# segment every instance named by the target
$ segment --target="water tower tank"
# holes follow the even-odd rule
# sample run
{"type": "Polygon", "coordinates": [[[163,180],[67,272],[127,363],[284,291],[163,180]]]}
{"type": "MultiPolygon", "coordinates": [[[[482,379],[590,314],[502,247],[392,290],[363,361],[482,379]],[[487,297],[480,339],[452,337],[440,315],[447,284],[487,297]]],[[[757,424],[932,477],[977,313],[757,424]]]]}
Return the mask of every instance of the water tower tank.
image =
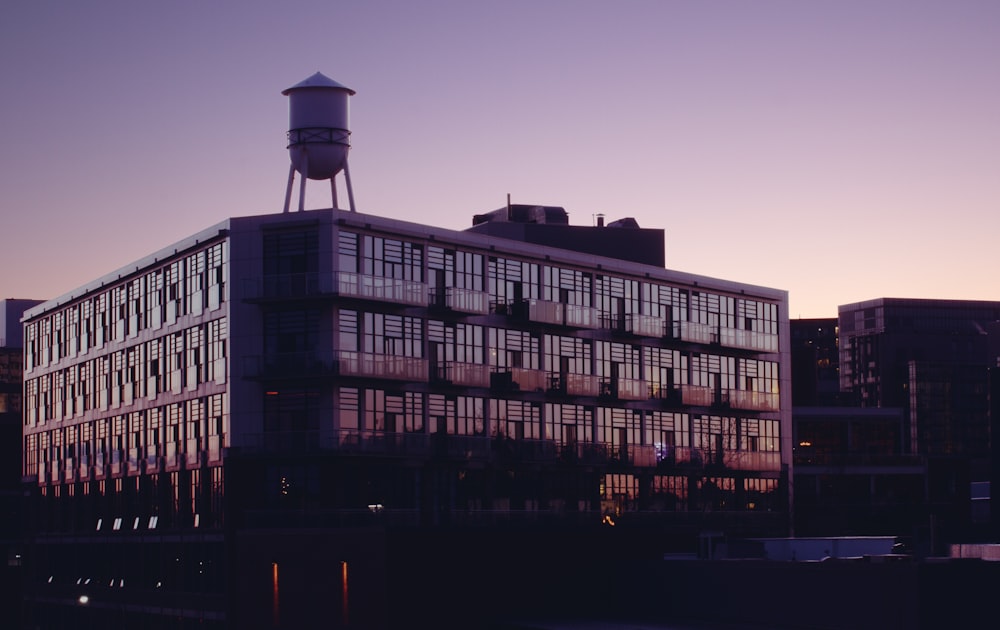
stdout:
{"type": "Polygon", "coordinates": [[[282,94],[289,97],[289,115],[288,148],[293,168],[305,178],[316,180],[331,179],[345,167],[350,146],[349,113],[349,98],[356,92],[318,72],[303,81],[283,91],[282,94]]]}

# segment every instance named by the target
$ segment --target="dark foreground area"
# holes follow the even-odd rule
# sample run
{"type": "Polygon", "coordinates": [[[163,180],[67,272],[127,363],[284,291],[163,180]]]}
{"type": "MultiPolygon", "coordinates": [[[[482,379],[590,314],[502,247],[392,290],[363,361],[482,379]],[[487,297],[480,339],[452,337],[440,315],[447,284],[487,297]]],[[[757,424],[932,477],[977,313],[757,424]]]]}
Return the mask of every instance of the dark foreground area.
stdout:
{"type": "MultiPolygon", "coordinates": [[[[848,630],[921,629],[978,625],[992,613],[992,592],[1000,581],[1000,563],[971,560],[916,561],[907,558],[847,560],[802,563],[755,560],[664,560],[664,544],[651,534],[610,528],[585,532],[533,531],[475,531],[401,532],[341,541],[337,549],[306,536],[284,537],[278,556],[308,558],[329,575],[337,557],[380,549],[367,569],[357,554],[352,561],[349,609],[345,615],[336,579],[317,591],[318,572],[304,593],[326,593],[324,619],[346,621],[346,627],[409,628],[415,620],[434,628],[592,628],[597,621],[618,628],[687,628],[848,630]]],[[[247,616],[233,627],[246,628],[271,617],[266,594],[243,609],[247,616]]],[[[297,606],[282,606],[282,627],[306,627],[318,610],[303,604],[301,620],[291,618],[297,606]]],[[[263,541],[245,541],[258,547],[263,541]]]]}

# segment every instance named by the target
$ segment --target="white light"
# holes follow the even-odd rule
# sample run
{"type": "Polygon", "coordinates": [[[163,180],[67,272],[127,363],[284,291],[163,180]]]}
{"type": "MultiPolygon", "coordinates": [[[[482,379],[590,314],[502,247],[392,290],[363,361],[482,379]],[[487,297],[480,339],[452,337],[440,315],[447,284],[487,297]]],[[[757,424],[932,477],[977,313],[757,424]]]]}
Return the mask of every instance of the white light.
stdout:
{"type": "Polygon", "coordinates": [[[113,530],[117,531],[121,529],[122,522],[122,518],[118,517],[119,518],[115,518],[113,525],[113,530]]]}
{"type": "Polygon", "coordinates": [[[83,595],[79,596],[78,601],[81,605],[86,605],[89,601],[89,597],[86,595],[83,595]]]}
{"type": "Polygon", "coordinates": [[[103,520],[104,519],[100,518],[97,520],[96,529],[98,531],[100,530],[102,526],[103,520]]]}
{"type": "Polygon", "coordinates": [[[135,517],[133,525],[133,529],[136,530],[138,529],[140,521],[140,519],[139,517],[135,517]]]}

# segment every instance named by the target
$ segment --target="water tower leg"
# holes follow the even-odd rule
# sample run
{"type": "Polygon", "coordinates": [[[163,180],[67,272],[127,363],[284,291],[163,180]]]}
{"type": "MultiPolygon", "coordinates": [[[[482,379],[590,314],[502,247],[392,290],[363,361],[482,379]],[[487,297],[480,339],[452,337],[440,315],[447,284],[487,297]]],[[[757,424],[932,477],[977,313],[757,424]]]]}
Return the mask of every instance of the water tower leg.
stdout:
{"type": "Polygon", "coordinates": [[[302,169],[303,174],[300,181],[299,200],[299,206],[298,211],[300,212],[304,211],[304,204],[306,180],[308,179],[305,173],[308,173],[308,153],[304,152],[303,156],[302,169]]]}
{"type": "Polygon", "coordinates": [[[344,173],[347,190],[349,201],[350,212],[356,212],[354,197],[352,184],[350,176],[348,163],[345,159],[344,166],[344,173]]]}
{"type": "Polygon", "coordinates": [[[331,177],[330,180],[331,187],[332,205],[333,209],[339,209],[338,197],[336,187],[335,177],[331,177]]]}
{"type": "Polygon", "coordinates": [[[295,170],[294,164],[291,164],[288,179],[284,204],[283,213],[289,213],[290,201],[291,197],[294,178],[295,170]]]}

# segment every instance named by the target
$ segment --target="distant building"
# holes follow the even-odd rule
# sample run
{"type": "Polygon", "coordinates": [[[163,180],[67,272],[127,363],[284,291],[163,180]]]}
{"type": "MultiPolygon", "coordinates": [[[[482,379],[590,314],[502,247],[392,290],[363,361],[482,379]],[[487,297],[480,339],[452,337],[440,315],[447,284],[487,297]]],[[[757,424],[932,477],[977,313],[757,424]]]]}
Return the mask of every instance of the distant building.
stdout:
{"type": "Polygon", "coordinates": [[[34,493],[28,616],[38,626],[304,627],[322,616],[328,626],[392,627],[445,597],[449,614],[534,603],[554,578],[569,592],[588,592],[608,576],[575,569],[581,561],[604,563],[595,541],[606,538],[676,544],[707,530],[745,536],[783,536],[789,531],[790,403],[787,292],[663,269],[662,232],[624,223],[570,229],[559,208],[519,206],[493,213],[463,233],[335,209],[233,218],[26,312],[24,474],[34,493]]]}
{"type": "Polygon", "coordinates": [[[7,613],[8,623],[17,628],[21,609],[23,549],[21,544],[23,509],[21,482],[22,366],[22,348],[21,317],[24,310],[40,303],[40,300],[1,299],[0,304],[0,605],[7,613]]]}
{"type": "Polygon", "coordinates": [[[849,396],[840,392],[838,332],[837,319],[833,318],[795,319],[790,321],[791,356],[792,370],[792,397],[794,406],[823,406],[849,404],[849,396]]]}
{"type": "Polygon", "coordinates": [[[972,483],[990,480],[992,449],[989,401],[989,369],[997,364],[996,339],[991,343],[989,331],[1000,321],[1000,302],[883,298],[839,307],[841,390],[854,395],[864,408],[900,408],[904,410],[903,452],[926,458],[928,515],[926,528],[935,532],[937,540],[978,538],[986,532],[972,515],[989,512],[972,506],[972,483]]]}
{"type": "Polygon", "coordinates": [[[795,507],[794,511],[795,531],[797,536],[862,535],[890,535],[911,536],[915,525],[927,521],[926,480],[926,459],[909,452],[904,410],[900,408],[858,408],[853,392],[840,392],[838,319],[828,318],[790,320],[792,347],[793,431],[795,507]]]}

